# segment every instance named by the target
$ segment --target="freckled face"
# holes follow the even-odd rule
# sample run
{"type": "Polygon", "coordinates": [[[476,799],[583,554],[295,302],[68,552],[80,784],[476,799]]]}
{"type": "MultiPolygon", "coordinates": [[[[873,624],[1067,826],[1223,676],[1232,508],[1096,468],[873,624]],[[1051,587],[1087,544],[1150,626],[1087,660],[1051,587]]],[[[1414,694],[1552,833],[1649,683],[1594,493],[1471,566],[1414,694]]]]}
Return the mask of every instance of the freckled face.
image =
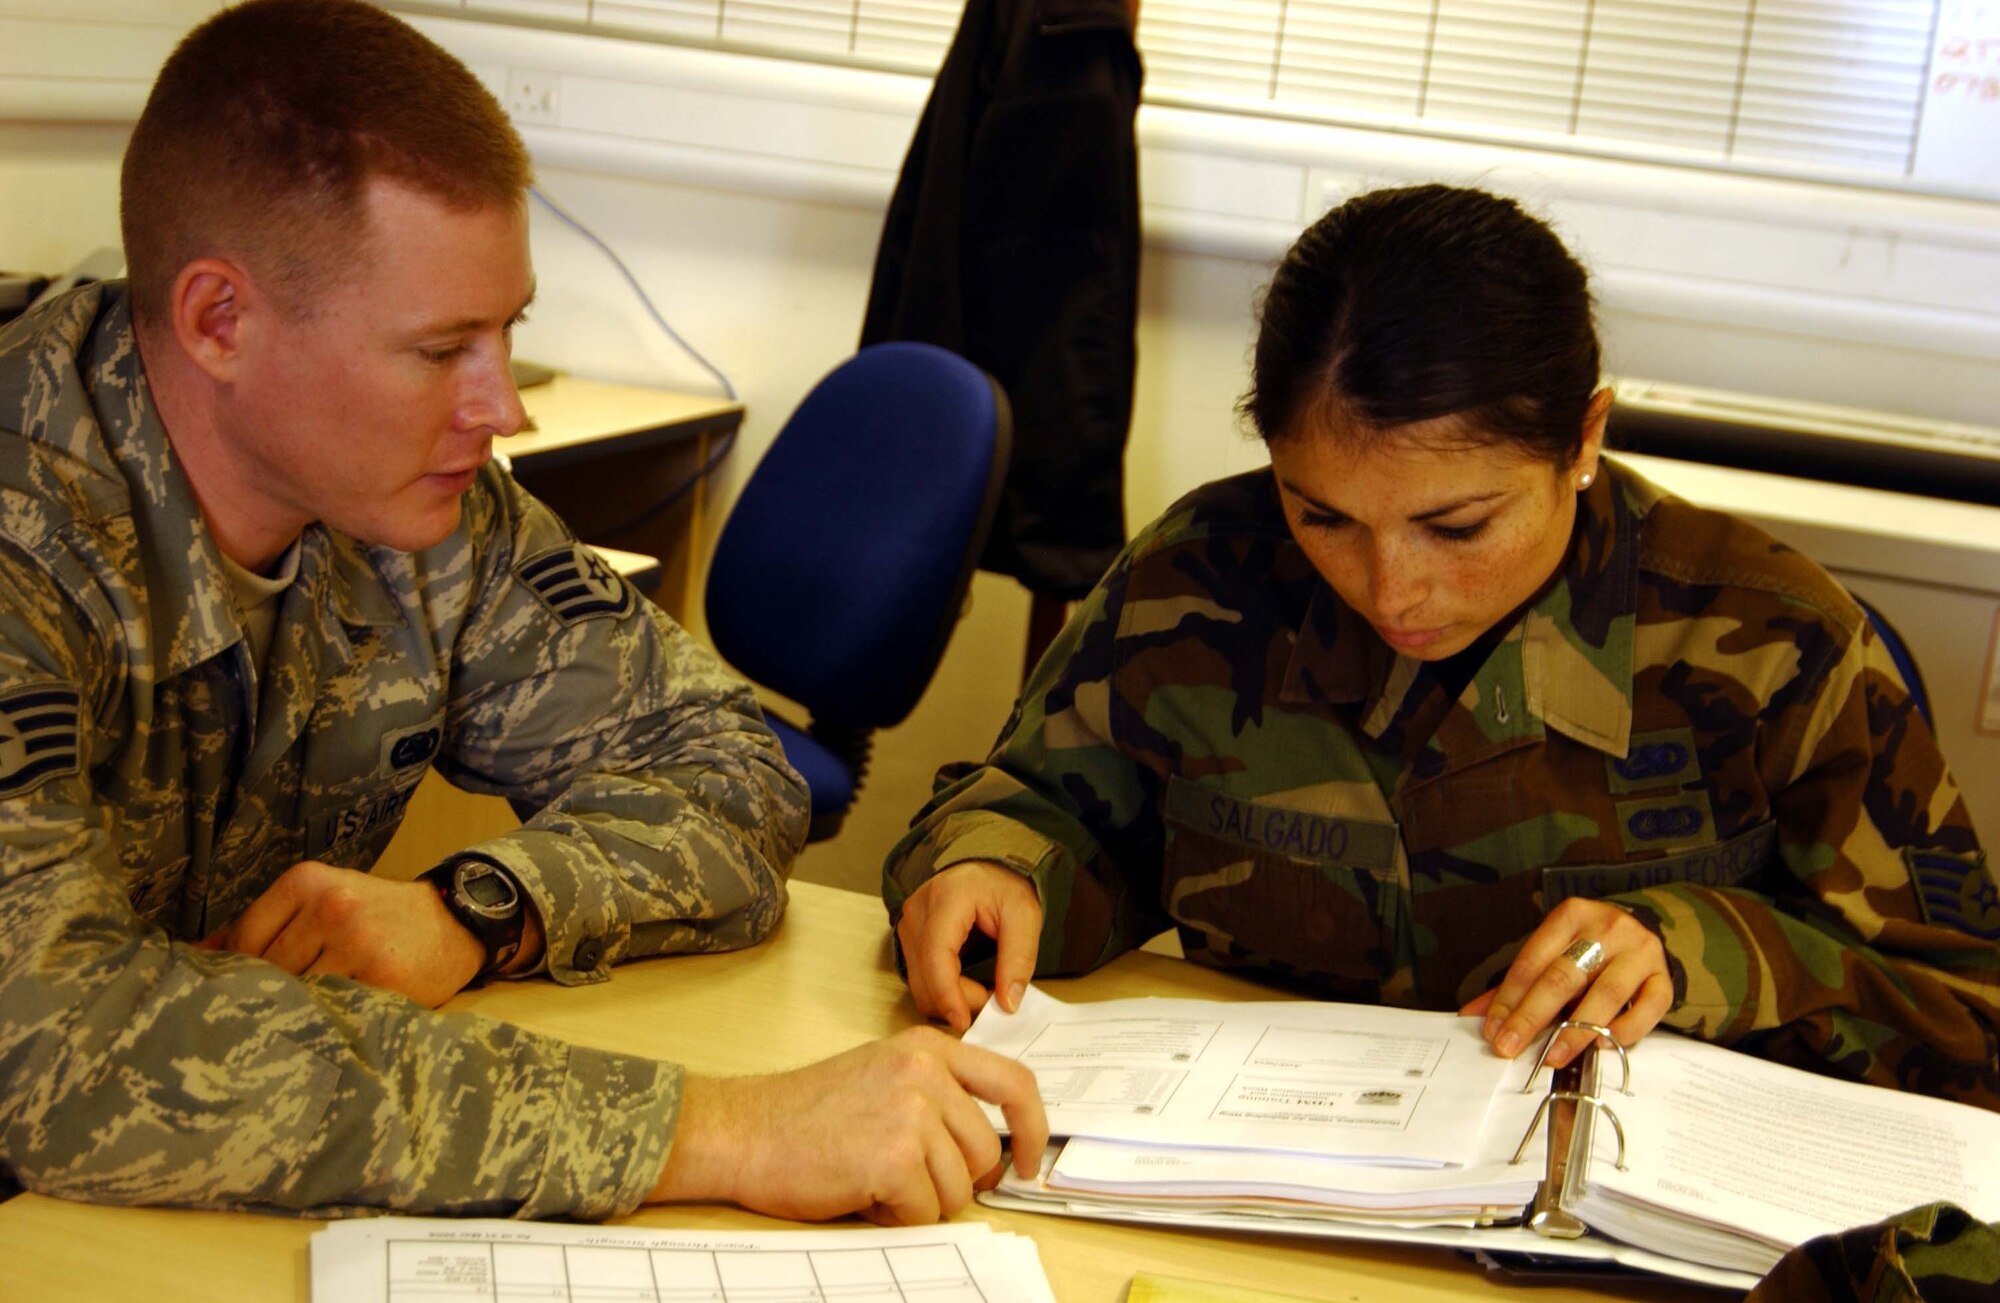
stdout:
{"type": "MultiPolygon", "coordinates": [[[[1426,429],[1408,428],[1358,442],[1327,431],[1305,430],[1270,445],[1271,457],[1288,525],[1316,568],[1342,599],[1369,622],[1392,650],[1415,659],[1436,662],[1464,649],[1539,590],[1565,556],[1577,508],[1572,468],[1559,468],[1501,443],[1467,445],[1426,429]]],[[[1580,465],[1596,466],[1594,446],[1580,465]]]]}

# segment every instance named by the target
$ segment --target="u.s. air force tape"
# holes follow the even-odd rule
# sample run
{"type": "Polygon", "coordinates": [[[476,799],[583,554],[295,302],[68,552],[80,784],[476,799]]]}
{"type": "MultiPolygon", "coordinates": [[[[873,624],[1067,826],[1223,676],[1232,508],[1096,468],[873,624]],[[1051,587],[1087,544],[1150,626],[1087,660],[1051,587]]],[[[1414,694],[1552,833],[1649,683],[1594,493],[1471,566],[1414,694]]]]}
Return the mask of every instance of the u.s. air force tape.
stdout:
{"type": "MultiPolygon", "coordinates": [[[[1573,896],[1594,899],[1680,882],[1719,887],[1734,886],[1752,879],[1772,861],[1778,842],[1776,824],[1767,821],[1718,844],[1702,846],[1658,858],[1626,863],[1548,867],[1542,873],[1543,908],[1548,909],[1573,896]]],[[[1644,812],[1652,812],[1649,803],[1637,802],[1644,812]]]]}
{"type": "Polygon", "coordinates": [[[65,683],[47,682],[15,688],[0,695],[0,799],[25,794],[53,776],[76,773],[79,765],[79,742],[80,694],[76,687],[65,683]]]}
{"type": "Polygon", "coordinates": [[[515,566],[515,574],[565,626],[596,617],[622,618],[636,607],[636,599],[630,587],[589,546],[575,542],[532,556],[515,566]]]}

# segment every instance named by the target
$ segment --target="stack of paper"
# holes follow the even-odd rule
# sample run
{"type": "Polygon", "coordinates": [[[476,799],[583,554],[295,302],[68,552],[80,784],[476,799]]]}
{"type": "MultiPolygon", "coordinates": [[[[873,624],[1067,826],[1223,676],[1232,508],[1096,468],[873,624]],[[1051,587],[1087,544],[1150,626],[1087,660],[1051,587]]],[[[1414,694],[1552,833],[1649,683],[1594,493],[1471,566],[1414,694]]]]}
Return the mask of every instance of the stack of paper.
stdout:
{"type": "Polygon", "coordinates": [[[732,1233],[557,1225],[500,1221],[387,1217],[332,1224],[314,1234],[310,1245],[312,1296],[315,1303],[428,1303],[457,1298],[537,1299],[565,1303],[612,1299],[748,1301],[836,1297],[855,1301],[969,1297],[1055,1303],[1033,1241],[974,1223],[898,1229],[839,1229],[732,1233]]]}
{"type": "Polygon", "coordinates": [[[1530,1056],[1507,1063],[1485,1049],[1475,1021],[1439,1014],[1328,1004],[1130,1000],[1069,1007],[1031,990],[1014,1016],[990,1004],[967,1037],[1036,1068],[1054,1136],[1067,1137],[1033,1181],[1010,1177],[984,1199],[1002,1206],[1129,1221],[1429,1243],[1499,1253],[1607,1261],[1720,1286],[1748,1287],[1794,1245],[1938,1200],[1956,1202],[1982,1220],[2000,1220],[2000,1117],[1968,1106],[1827,1079],[1658,1031],[1630,1052],[1631,1094],[1622,1093],[1615,1059],[1598,1089],[1599,1109],[1563,1102],[1551,1109],[1576,1110],[1578,1139],[1566,1162],[1582,1186],[1547,1191],[1549,1124],[1534,1125],[1550,1077],[1524,1092],[1530,1056]],[[1577,1239],[1546,1238],[1522,1224],[1537,1197],[1557,1202],[1593,1233],[1577,1239]],[[1622,1168],[1611,1113],[1628,1143],[1622,1168]],[[1508,1161],[1533,1130],[1520,1166],[1508,1161]]]}
{"type": "MultiPolygon", "coordinates": [[[[1510,1256],[1583,1263],[1613,1262],[1635,1271],[1672,1276],[1741,1293],[1756,1284],[1757,1276],[1730,1269],[1707,1266],[1599,1237],[1574,1240],[1549,1239],[1523,1226],[1476,1226],[1376,1221],[1315,1211],[1303,1213],[1274,1206],[1257,1208],[1188,1206],[1139,1198],[1118,1199],[1056,1194],[1040,1182],[1023,1182],[1009,1175],[999,1189],[980,1195],[982,1202],[1005,1209],[1178,1229],[1207,1229],[1425,1245],[1505,1258],[1510,1256]]],[[[1057,1161],[1051,1154],[1045,1162],[1045,1171],[1057,1161]]]]}
{"type": "Polygon", "coordinates": [[[1367,1164],[1299,1154],[1162,1147],[1084,1139],[1065,1142],[1038,1190],[1016,1176],[1009,1187],[1014,1193],[1112,1202],[1138,1199],[1154,1207],[1227,1208],[1280,1211],[1293,1216],[1324,1216],[1389,1225],[1482,1225],[1515,1217],[1534,1195],[1539,1177],[1538,1163],[1509,1164],[1505,1153],[1495,1160],[1468,1165],[1419,1168],[1367,1164]]]}
{"type": "Polygon", "coordinates": [[[1634,1052],[1635,1094],[1614,1101],[1628,1135],[1627,1171],[1615,1167],[1615,1144],[1602,1127],[1594,1137],[1590,1181],[1577,1211],[1598,1232],[1672,1256],[1729,1266],[1762,1275],[1792,1246],[1821,1235],[1880,1220],[1939,1199],[1957,1203],[1981,1221],[2000,1221],[2000,1115],[1952,1102],[1823,1078],[1678,1036],[1654,1036],[1634,1052]]]}
{"type": "Polygon", "coordinates": [[[1449,1015],[1332,1004],[1131,1000],[1069,1007],[1031,988],[1013,1017],[984,1014],[967,1038],[1034,1067],[1054,1134],[1070,1137],[1040,1182],[1013,1180],[1004,1188],[1020,1198],[1081,1198],[1112,1205],[1135,1200],[1153,1208],[1259,1210],[1390,1225],[1477,1225],[1520,1214],[1542,1176],[1540,1162],[1509,1163],[1537,1101],[1519,1092],[1529,1065],[1501,1060],[1487,1052],[1474,1021],[1449,1015]]]}

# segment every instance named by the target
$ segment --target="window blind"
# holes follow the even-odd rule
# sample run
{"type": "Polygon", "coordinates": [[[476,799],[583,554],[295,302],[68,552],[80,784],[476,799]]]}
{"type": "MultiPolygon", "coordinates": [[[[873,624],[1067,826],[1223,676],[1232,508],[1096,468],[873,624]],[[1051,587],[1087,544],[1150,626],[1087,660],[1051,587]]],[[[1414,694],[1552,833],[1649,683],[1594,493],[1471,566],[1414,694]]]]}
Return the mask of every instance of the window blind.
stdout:
{"type": "MultiPolygon", "coordinates": [[[[1920,141],[1941,13],[1963,20],[1969,6],[1985,14],[1994,0],[1143,0],[1138,38],[1146,63],[1148,100],[1194,107],[1560,148],[1579,152],[1907,187],[2000,193],[1978,164],[1958,168],[1950,157],[1920,167],[1920,141]]],[[[941,61],[960,16],[958,0],[407,0],[390,8],[534,23],[613,36],[710,44],[762,53],[931,74],[941,61]]],[[[2000,154],[2000,105],[1972,127],[2000,154]]],[[[1942,58],[1936,78],[1940,90],[1954,74],[1942,58]]]]}

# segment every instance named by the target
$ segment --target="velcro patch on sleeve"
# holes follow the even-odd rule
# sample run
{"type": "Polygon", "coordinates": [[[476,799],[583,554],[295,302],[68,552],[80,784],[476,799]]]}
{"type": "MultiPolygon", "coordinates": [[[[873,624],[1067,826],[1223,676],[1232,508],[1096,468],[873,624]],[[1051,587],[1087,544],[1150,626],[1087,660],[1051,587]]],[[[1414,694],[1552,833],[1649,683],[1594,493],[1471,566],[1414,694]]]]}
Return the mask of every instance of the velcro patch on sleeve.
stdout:
{"type": "Polygon", "coordinates": [[[28,685],[0,694],[0,799],[26,794],[50,778],[78,772],[81,695],[76,687],[67,683],[50,682],[28,685]]]}
{"type": "Polygon", "coordinates": [[[622,618],[636,608],[637,598],[629,585],[586,544],[572,543],[529,558],[515,566],[515,575],[565,626],[596,617],[622,618]]]}
{"type": "Polygon", "coordinates": [[[1949,928],[1987,941],[2000,940],[2000,893],[1981,853],[1957,854],[1942,851],[1905,848],[1903,852],[1925,921],[1934,926],[1949,928]]]}

